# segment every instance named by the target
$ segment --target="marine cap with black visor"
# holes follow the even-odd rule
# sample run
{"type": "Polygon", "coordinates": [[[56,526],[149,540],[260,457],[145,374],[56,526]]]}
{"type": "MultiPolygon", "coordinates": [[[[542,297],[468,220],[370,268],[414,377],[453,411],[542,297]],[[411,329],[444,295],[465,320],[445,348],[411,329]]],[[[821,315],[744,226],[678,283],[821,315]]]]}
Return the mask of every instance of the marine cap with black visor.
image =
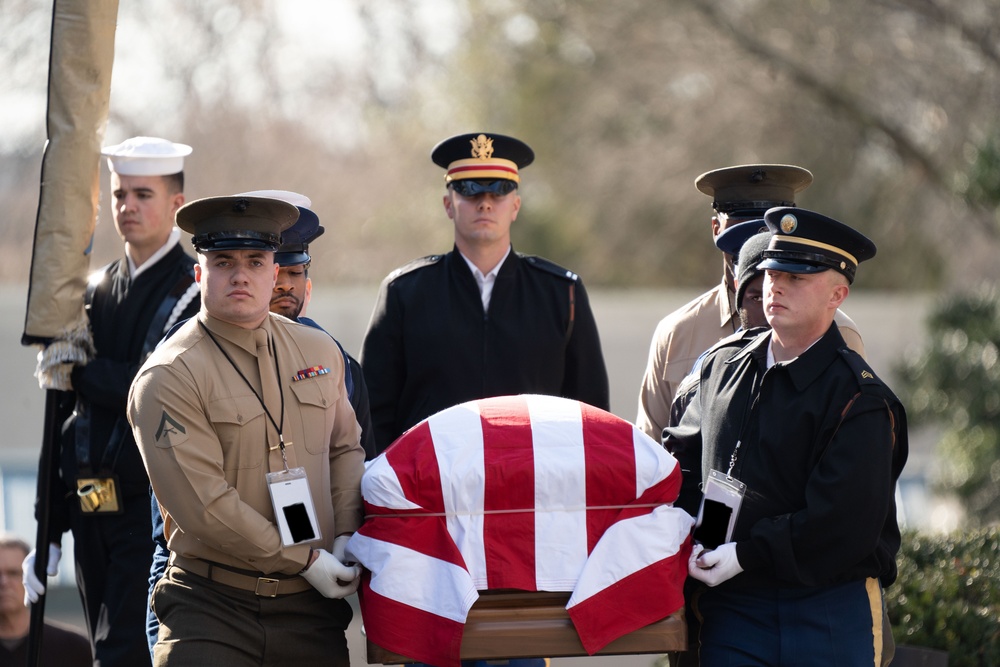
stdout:
{"type": "Polygon", "coordinates": [[[176,222],[179,227],[192,235],[192,242],[197,252],[202,253],[226,250],[254,250],[277,251],[282,243],[282,233],[293,225],[299,217],[299,210],[296,206],[274,198],[241,195],[202,198],[185,204],[176,212],[176,222]]]}
{"type": "Polygon", "coordinates": [[[704,173],[695,180],[696,189],[713,198],[712,208],[730,218],[762,218],[766,210],[779,206],[795,206],[795,195],[809,186],[813,180],[813,175],[808,170],[794,165],[772,164],[751,164],[726,167],[704,173]]]}

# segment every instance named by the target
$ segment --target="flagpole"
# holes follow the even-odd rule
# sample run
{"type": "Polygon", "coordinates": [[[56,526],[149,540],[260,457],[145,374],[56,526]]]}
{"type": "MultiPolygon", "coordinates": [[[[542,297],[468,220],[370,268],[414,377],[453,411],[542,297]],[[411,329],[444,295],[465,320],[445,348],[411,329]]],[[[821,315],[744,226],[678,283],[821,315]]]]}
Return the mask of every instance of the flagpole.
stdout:
{"type": "MultiPolygon", "coordinates": [[[[39,204],[36,219],[25,322],[22,344],[42,346],[36,376],[46,394],[42,441],[37,482],[35,573],[39,581],[47,582],[52,514],[51,500],[55,490],[62,404],[71,394],[70,373],[74,365],[86,363],[94,353],[84,306],[86,278],[99,201],[100,149],[108,114],[118,0],[52,0],[52,9],[46,125],[47,140],[42,161],[39,204]]],[[[29,667],[38,667],[44,626],[45,595],[31,607],[27,656],[29,667]]]]}
{"type": "MultiPolygon", "coordinates": [[[[50,545],[49,541],[51,473],[54,463],[55,440],[58,430],[57,420],[60,394],[65,392],[49,388],[46,392],[43,432],[37,482],[37,500],[36,517],[37,521],[36,542],[35,575],[38,581],[46,582],[50,545]]],[[[34,667],[39,664],[41,642],[43,637],[46,594],[42,594],[31,607],[29,636],[27,650],[27,667],[34,667]]]]}

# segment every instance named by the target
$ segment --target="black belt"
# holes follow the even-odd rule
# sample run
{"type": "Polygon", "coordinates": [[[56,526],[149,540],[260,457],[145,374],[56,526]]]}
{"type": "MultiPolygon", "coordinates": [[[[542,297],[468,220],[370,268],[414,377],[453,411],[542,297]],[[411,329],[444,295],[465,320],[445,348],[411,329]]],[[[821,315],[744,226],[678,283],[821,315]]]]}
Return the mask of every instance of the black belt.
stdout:
{"type": "Polygon", "coordinates": [[[303,592],[312,588],[311,584],[300,576],[292,576],[284,578],[280,578],[243,574],[205,560],[185,557],[174,554],[170,559],[170,563],[188,572],[237,589],[254,592],[257,596],[273,598],[277,596],[303,592]]]}

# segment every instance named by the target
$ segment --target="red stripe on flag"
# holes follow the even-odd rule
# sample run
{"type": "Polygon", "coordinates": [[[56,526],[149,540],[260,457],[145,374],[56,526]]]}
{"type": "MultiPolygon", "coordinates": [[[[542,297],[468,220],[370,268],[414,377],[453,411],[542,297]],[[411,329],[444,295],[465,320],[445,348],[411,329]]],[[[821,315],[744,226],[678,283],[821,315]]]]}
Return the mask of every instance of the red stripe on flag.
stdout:
{"type": "Polygon", "coordinates": [[[445,511],[439,467],[428,422],[424,421],[413,427],[405,436],[398,439],[384,454],[396,474],[405,497],[416,501],[429,512],[441,513],[445,511]]]}
{"type": "Polygon", "coordinates": [[[567,610],[587,654],[592,655],[617,638],[665,618],[682,607],[684,603],[682,585],[686,576],[691,546],[690,540],[685,540],[679,552],[637,571],[567,610]]]}
{"type": "Polygon", "coordinates": [[[675,466],[669,475],[661,481],[646,489],[634,502],[635,506],[625,507],[620,514],[617,520],[622,520],[651,513],[655,508],[655,504],[673,503],[678,497],[681,481],[681,474],[679,466],[675,466]]]}
{"type": "MultiPolygon", "coordinates": [[[[633,425],[619,418],[586,404],[580,403],[583,432],[584,451],[586,471],[586,500],[588,508],[599,507],[621,507],[635,502],[636,482],[635,457],[633,442],[633,425]]],[[[617,521],[620,513],[620,509],[587,509],[587,549],[589,555],[608,527],[617,521]]]]}
{"type": "Polygon", "coordinates": [[[385,455],[397,478],[404,496],[421,507],[417,509],[386,508],[366,502],[365,507],[367,518],[358,532],[372,538],[405,547],[465,568],[466,563],[447,528],[439,467],[427,422],[423,422],[385,451],[385,455]],[[421,516],[430,513],[438,516],[421,516]]]}
{"type": "Polygon", "coordinates": [[[510,396],[479,403],[483,430],[485,489],[484,546],[487,571],[488,589],[507,588],[535,590],[534,460],[530,419],[526,399],[520,396],[510,396]],[[506,512],[509,510],[527,510],[522,512],[506,512]]]}
{"type": "Polygon", "coordinates": [[[428,517],[419,515],[426,513],[424,509],[412,510],[394,510],[366,504],[367,517],[358,533],[379,541],[401,546],[441,560],[462,568],[467,568],[464,558],[448,531],[446,520],[443,516],[428,517]],[[390,514],[383,518],[378,514],[390,514]],[[412,514],[418,516],[402,516],[412,514]]]}
{"type": "Polygon", "coordinates": [[[458,667],[464,624],[459,623],[396,601],[375,592],[370,588],[370,573],[364,573],[359,599],[367,639],[386,650],[423,662],[444,667],[458,667]]]}

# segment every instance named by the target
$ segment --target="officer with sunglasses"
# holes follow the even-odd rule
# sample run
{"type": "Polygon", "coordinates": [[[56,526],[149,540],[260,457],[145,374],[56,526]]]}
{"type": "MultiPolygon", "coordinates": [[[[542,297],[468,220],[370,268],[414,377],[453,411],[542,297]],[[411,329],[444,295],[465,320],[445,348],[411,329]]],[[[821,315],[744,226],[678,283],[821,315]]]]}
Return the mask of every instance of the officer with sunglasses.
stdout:
{"type": "Polygon", "coordinates": [[[609,410],[609,383],[597,329],[584,285],[576,274],[540,257],[516,253],[511,246],[511,228],[521,208],[520,171],[534,160],[534,151],[518,139],[488,132],[457,135],[438,144],[431,153],[432,161],[446,170],[443,208],[454,226],[454,247],[451,252],[423,257],[393,271],[383,281],[362,348],[361,362],[368,387],[377,448],[382,451],[407,429],[438,411],[466,401],[494,396],[533,393],[567,397],[609,410]]]}

